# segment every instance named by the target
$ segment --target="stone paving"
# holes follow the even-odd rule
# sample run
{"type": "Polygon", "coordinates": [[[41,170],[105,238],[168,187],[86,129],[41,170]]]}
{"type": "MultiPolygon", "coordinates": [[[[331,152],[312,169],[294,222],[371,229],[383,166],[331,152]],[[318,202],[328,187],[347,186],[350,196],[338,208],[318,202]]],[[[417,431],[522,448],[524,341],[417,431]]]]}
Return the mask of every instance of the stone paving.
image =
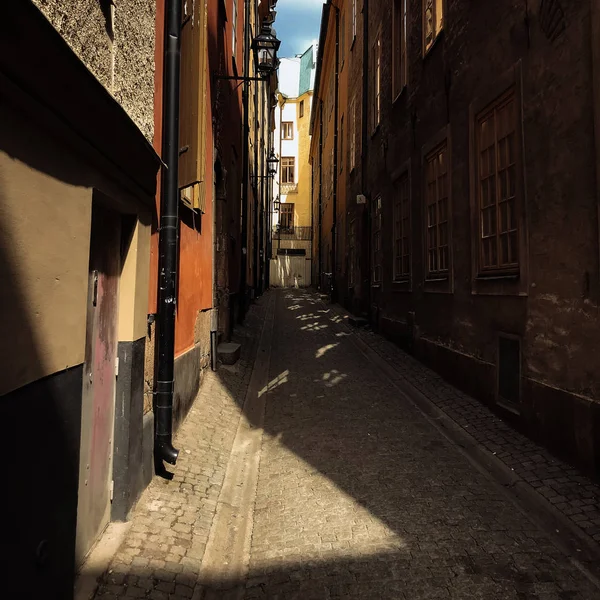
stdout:
{"type": "Polygon", "coordinates": [[[121,547],[116,555],[95,596],[99,600],[114,600],[124,598],[149,598],[153,600],[178,600],[191,598],[199,586],[197,579],[231,451],[256,355],[259,337],[265,317],[265,303],[261,300],[251,308],[244,326],[236,329],[234,340],[242,344],[242,357],[234,367],[221,366],[217,375],[209,371],[205,374],[199,395],[176,435],[175,444],[181,450],[177,465],[169,468],[175,474],[171,481],[155,478],[142,496],[134,512],[130,529],[121,547]]]}
{"type": "MultiPolygon", "coordinates": [[[[512,495],[475,466],[354,345],[348,337],[357,334],[398,366],[399,371],[435,402],[452,404],[454,397],[432,373],[375,335],[365,331],[353,332],[344,324],[344,312],[323,305],[315,294],[294,290],[277,292],[269,372],[264,419],[255,424],[264,428],[252,522],[251,548],[244,562],[248,569],[241,581],[203,582],[199,573],[218,503],[228,502],[221,492],[265,316],[266,299],[253,307],[244,330],[243,357],[235,368],[207,374],[199,396],[175,441],[183,450],[172,481],[154,480],[139,503],[129,532],[96,596],[101,600],[136,597],[163,600],[230,598],[293,600],[348,598],[416,600],[451,598],[459,600],[484,599],[590,600],[600,598],[600,591],[581,566],[555,546],[551,540],[518,506],[512,495]],[[432,391],[422,381],[434,381],[432,391]]],[[[473,423],[470,411],[463,405],[464,426],[473,423]]]]}
{"type": "MultiPolygon", "coordinates": [[[[457,389],[394,344],[369,329],[348,328],[352,333],[393,367],[397,377],[408,382],[464,429],[475,440],[510,468],[521,481],[536,491],[596,543],[600,543],[600,486],[567,463],[554,457],[550,452],[513,428],[495,415],[485,405],[457,389]]],[[[343,323],[347,320],[348,313],[339,306],[328,306],[332,318],[343,323]]]]}
{"type": "Polygon", "coordinates": [[[418,599],[432,598],[599,599],[600,592],[584,575],[513,502],[509,493],[481,472],[369,363],[347,339],[348,331],[339,325],[313,294],[278,291],[268,393],[246,598],[299,599],[361,598],[418,599]]]}

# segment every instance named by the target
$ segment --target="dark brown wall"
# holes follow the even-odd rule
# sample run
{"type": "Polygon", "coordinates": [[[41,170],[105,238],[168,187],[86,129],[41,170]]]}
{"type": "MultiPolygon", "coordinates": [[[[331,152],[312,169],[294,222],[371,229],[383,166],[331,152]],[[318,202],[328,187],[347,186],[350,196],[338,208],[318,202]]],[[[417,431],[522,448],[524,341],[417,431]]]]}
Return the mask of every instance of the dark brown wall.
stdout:
{"type": "MultiPolygon", "coordinates": [[[[353,312],[367,311],[382,332],[404,344],[454,382],[488,402],[495,403],[499,333],[513,334],[522,340],[521,423],[549,443],[592,464],[599,444],[594,438],[600,380],[597,355],[598,342],[599,252],[593,117],[591,37],[589,3],[561,2],[564,24],[550,36],[541,25],[540,4],[514,0],[480,3],[458,0],[448,2],[444,30],[431,50],[423,57],[421,0],[408,0],[408,87],[392,102],[392,4],[369,2],[369,47],[378,28],[382,33],[382,82],[381,125],[373,135],[368,127],[365,184],[361,185],[359,172],[343,176],[348,192],[348,210],[357,214],[361,285],[339,296],[353,312]],[[522,101],[524,227],[529,244],[522,248],[519,280],[482,283],[474,277],[473,256],[477,247],[472,241],[470,107],[494,100],[513,78],[522,101]],[[447,282],[425,282],[423,184],[423,151],[446,130],[448,138],[451,194],[451,268],[447,282]],[[412,240],[411,280],[403,284],[393,283],[393,200],[396,187],[394,176],[408,163],[410,176],[412,240]],[[369,229],[364,209],[355,205],[355,193],[366,193],[369,203],[380,193],[383,201],[383,280],[380,287],[365,286],[365,271],[369,269],[369,229]]],[[[348,101],[362,86],[362,60],[350,61],[348,75],[348,101]]],[[[360,25],[354,51],[363,44],[360,25]]]]}

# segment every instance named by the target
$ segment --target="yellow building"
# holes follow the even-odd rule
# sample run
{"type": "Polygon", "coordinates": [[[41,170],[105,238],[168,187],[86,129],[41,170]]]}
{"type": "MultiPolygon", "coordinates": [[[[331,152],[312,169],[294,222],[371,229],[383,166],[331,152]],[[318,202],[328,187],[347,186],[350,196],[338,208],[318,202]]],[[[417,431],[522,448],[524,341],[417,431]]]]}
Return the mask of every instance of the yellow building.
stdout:
{"type": "Polygon", "coordinates": [[[311,167],[309,163],[310,143],[310,117],[312,105],[316,52],[316,45],[311,45],[301,56],[281,60],[279,70],[279,88],[275,119],[275,152],[280,161],[275,175],[274,194],[271,267],[271,285],[283,287],[305,287],[311,285],[312,207],[311,201],[312,187],[311,167]]]}

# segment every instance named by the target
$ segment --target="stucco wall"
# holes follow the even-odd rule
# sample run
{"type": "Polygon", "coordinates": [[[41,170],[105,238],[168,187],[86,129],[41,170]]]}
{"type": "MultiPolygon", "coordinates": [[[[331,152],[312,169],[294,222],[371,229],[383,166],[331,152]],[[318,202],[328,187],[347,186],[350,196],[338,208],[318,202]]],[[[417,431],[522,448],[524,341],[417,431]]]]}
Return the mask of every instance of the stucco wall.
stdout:
{"type": "Polygon", "coordinates": [[[129,0],[115,3],[111,9],[111,3],[97,0],[33,0],[43,13],[95,76],[123,107],[148,140],[152,141],[154,117],[154,54],[155,32],[155,2],[151,0],[129,0]]]}
{"type": "MultiPolygon", "coordinates": [[[[0,282],[0,331],[0,360],[3,375],[0,379],[0,394],[6,393],[37,379],[84,362],[85,326],[92,190],[80,185],[68,183],[39,170],[8,152],[2,143],[0,150],[0,282]]],[[[5,140],[13,136],[27,135],[27,131],[19,130],[10,114],[0,106],[0,126],[5,140]]]]}
{"type": "Polygon", "coordinates": [[[123,258],[119,294],[119,316],[118,329],[119,341],[135,341],[145,337],[147,333],[147,300],[149,280],[150,225],[136,220],[128,247],[123,258]]]}
{"type": "Polygon", "coordinates": [[[0,358],[3,376],[0,380],[0,394],[6,393],[40,378],[81,364],[84,359],[89,261],[89,245],[92,201],[95,189],[100,190],[117,211],[139,210],[139,222],[133,214],[124,220],[135,225],[135,232],[126,255],[121,282],[119,340],[131,341],[145,336],[146,326],[150,220],[149,209],[143,209],[137,200],[68,146],[53,138],[41,123],[36,123],[30,114],[22,113],[7,102],[0,102],[0,267],[0,328],[3,332],[0,342],[0,358]]]}

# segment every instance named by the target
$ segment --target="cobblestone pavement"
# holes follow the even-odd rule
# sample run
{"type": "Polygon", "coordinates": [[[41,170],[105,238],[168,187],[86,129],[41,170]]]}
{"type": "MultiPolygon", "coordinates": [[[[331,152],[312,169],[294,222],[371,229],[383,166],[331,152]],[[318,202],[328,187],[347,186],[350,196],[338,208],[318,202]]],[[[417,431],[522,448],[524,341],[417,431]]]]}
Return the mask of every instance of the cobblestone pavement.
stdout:
{"type": "Polygon", "coordinates": [[[153,600],[178,600],[191,598],[199,587],[197,578],[212,524],[227,465],[241,414],[240,410],[248,387],[265,315],[265,303],[262,299],[250,309],[244,327],[236,329],[234,340],[242,344],[242,357],[234,367],[220,367],[217,376],[209,370],[205,375],[199,394],[188,416],[176,435],[175,444],[181,452],[171,481],[155,478],[136,506],[127,536],[116,555],[95,596],[99,600],[114,600],[124,598],[149,598],[153,600]]]}
{"type": "Polygon", "coordinates": [[[349,333],[313,294],[278,291],[261,459],[255,506],[253,534],[245,598],[297,599],[374,598],[414,600],[427,598],[484,599],[597,599],[600,592],[587,578],[513,502],[509,493],[476,467],[426,417],[368,362],[348,339],[349,333]]]}
{"type": "MultiPolygon", "coordinates": [[[[351,332],[395,369],[395,379],[401,379],[411,384],[466,431],[475,441],[497,457],[525,484],[534,489],[592,540],[600,544],[600,486],[567,463],[556,458],[551,453],[511,427],[480,402],[458,390],[390,341],[368,329],[348,328],[351,332]]],[[[348,313],[338,306],[328,306],[330,318],[343,322],[347,320],[348,313]]]]}

